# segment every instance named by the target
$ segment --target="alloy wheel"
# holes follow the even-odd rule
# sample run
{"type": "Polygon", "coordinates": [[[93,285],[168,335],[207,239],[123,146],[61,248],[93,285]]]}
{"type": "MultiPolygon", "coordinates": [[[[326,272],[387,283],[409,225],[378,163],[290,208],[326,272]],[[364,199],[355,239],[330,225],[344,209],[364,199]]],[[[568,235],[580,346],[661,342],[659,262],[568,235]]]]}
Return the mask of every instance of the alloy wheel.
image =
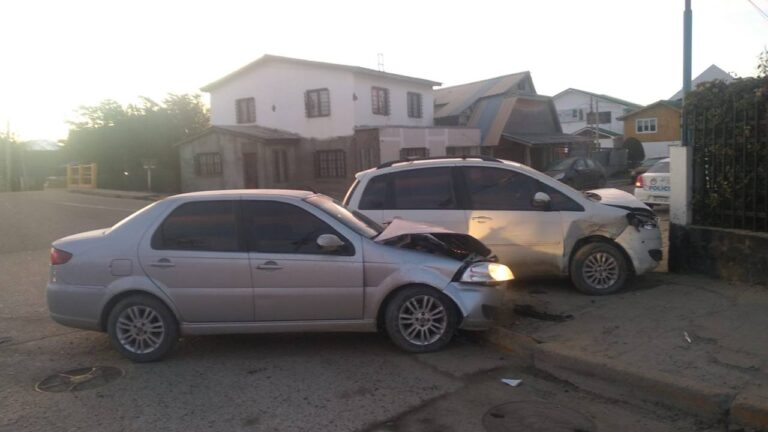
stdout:
{"type": "Polygon", "coordinates": [[[443,336],[446,330],[448,317],[444,306],[440,301],[431,296],[421,295],[412,298],[403,304],[398,313],[398,323],[401,334],[407,341],[413,344],[422,346],[431,344],[443,336]]]}
{"type": "Polygon", "coordinates": [[[136,305],[128,308],[120,313],[116,325],[117,337],[121,345],[127,350],[134,353],[140,354],[152,352],[159,347],[162,342],[165,335],[165,325],[159,314],[153,309],[149,307],[140,305],[136,305]]]}
{"type": "Polygon", "coordinates": [[[589,256],[583,264],[582,271],[585,281],[595,288],[600,289],[610,288],[619,278],[619,266],[615,258],[611,255],[605,252],[598,252],[589,256]]]}

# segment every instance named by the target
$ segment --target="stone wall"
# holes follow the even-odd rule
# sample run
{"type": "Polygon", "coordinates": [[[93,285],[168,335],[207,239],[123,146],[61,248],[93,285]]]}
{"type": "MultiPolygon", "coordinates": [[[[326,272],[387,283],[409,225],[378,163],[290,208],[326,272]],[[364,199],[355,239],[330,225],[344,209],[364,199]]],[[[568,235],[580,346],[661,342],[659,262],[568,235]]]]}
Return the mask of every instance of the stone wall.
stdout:
{"type": "Polygon", "coordinates": [[[768,284],[768,234],[691,225],[686,226],[673,223],[670,226],[670,240],[669,263],[670,272],[694,272],[728,280],[759,284],[768,284]]]}

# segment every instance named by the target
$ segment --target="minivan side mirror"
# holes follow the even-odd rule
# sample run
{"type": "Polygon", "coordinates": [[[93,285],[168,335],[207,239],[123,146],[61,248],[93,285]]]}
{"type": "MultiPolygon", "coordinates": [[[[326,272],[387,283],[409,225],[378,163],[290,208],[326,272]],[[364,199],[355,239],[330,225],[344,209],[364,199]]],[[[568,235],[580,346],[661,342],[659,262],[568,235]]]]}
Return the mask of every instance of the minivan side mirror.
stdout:
{"type": "Polygon", "coordinates": [[[538,192],[534,195],[532,203],[533,207],[537,209],[544,210],[549,209],[551,202],[551,197],[547,193],[543,192],[538,192]]]}
{"type": "Polygon", "coordinates": [[[339,249],[346,244],[334,234],[323,234],[317,237],[316,243],[324,250],[329,251],[334,251],[339,249]]]}

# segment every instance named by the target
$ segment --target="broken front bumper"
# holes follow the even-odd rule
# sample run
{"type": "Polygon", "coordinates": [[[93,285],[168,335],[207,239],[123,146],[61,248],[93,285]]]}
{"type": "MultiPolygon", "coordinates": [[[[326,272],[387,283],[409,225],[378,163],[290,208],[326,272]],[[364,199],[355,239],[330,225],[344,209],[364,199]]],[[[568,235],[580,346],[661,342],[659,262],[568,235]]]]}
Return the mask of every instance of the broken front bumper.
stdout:
{"type": "Polygon", "coordinates": [[[445,294],[452,298],[460,309],[463,316],[460,328],[468,330],[484,330],[490,328],[502,303],[504,292],[507,286],[507,282],[497,285],[487,285],[458,282],[452,282],[444,290],[445,294]]]}

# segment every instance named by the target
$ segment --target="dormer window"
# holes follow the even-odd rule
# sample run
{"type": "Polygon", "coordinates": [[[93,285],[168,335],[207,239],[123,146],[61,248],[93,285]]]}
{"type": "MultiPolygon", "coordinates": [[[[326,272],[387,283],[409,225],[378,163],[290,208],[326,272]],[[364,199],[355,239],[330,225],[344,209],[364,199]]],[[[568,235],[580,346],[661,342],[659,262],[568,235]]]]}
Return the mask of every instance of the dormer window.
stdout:
{"type": "Polygon", "coordinates": [[[241,124],[254,123],[256,118],[255,113],[255,100],[252,96],[251,98],[244,98],[236,100],[236,118],[237,124],[241,124]]]}

